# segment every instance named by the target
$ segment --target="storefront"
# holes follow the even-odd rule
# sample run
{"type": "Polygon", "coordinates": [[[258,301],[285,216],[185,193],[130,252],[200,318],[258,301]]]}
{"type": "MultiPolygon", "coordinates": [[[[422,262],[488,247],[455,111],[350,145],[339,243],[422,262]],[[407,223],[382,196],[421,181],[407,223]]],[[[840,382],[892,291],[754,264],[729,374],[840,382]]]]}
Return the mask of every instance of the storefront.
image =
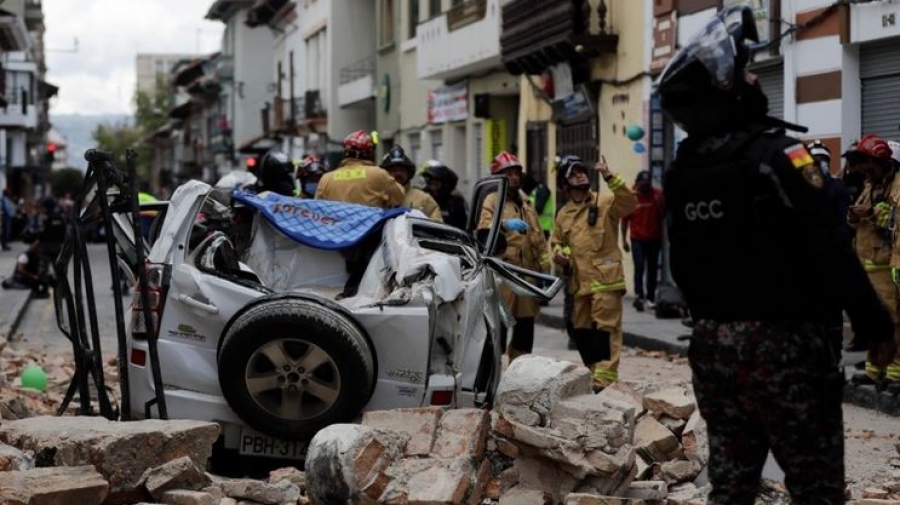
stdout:
{"type": "Polygon", "coordinates": [[[764,61],[753,65],[749,67],[749,71],[755,74],[762,89],[768,98],[769,108],[769,115],[780,119],[784,117],[784,67],[781,57],[764,61]]]}
{"type": "Polygon", "coordinates": [[[900,37],[890,39],[862,44],[860,50],[861,110],[862,134],[875,134],[887,139],[900,140],[900,37]]]}

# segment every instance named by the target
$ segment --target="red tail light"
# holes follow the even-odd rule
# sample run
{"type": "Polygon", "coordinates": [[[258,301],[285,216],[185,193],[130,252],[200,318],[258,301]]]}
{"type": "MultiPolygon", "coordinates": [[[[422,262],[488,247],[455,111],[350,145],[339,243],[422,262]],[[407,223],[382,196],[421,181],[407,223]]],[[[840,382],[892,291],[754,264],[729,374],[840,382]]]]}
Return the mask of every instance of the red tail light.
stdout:
{"type": "Polygon", "coordinates": [[[131,353],[130,362],[134,365],[142,367],[146,365],[146,352],[140,349],[136,349],[132,348],[131,353]]]}
{"type": "Polygon", "coordinates": [[[132,337],[137,340],[146,340],[149,336],[149,331],[145,319],[145,311],[143,307],[143,294],[146,290],[149,313],[153,331],[158,336],[159,332],[159,326],[165,302],[166,286],[164,281],[165,273],[165,265],[147,263],[145,267],[147,279],[147,287],[136,286],[133,292],[131,329],[132,337]]]}
{"type": "Polygon", "coordinates": [[[447,390],[441,390],[437,391],[433,391],[431,397],[431,405],[436,406],[440,406],[451,405],[453,398],[453,391],[447,390]]]}

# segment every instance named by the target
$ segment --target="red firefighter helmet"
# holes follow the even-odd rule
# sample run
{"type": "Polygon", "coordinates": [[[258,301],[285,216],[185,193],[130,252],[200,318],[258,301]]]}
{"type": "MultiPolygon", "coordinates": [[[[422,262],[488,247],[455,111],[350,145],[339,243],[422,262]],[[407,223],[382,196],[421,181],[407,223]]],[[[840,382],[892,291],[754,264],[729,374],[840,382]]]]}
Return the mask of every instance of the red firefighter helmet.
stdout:
{"type": "Polygon", "coordinates": [[[890,162],[892,158],[892,151],[886,140],[873,134],[869,134],[861,138],[854,152],[858,154],[863,154],[882,161],[890,162]]]}
{"type": "Polygon", "coordinates": [[[372,161],[374,160],[375,145],[371,136],[368,132],[361,130],[349,134],[343,141],[343,156],[346,158],[353,158],[372,161]]]}
{"type": "Polygon", "coordinates": [[[320,175],[327,172],[327,168],[318,156],[314,154],[310,154],[305,156],[300,164],[300,168],[303,170],[305,174],[316,175],[320,175]]]}
{"type": "Polygon", "coordinates": [[[515,155],[505,151],[503,151],[494,158],[490,168],[491,174],[497,174],[509,168],[517,167],[521,170],[523,167],[519,159],[515,155]]]}

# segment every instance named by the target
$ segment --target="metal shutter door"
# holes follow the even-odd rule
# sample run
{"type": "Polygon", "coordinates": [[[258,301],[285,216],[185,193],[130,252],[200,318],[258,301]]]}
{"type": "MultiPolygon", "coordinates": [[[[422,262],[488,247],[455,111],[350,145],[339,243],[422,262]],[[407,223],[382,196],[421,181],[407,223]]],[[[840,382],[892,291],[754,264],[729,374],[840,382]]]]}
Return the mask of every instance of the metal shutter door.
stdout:
{"type": "Polygon", "coordinates": [[[860,51],[860,71],[862,94],[862,134],[875,134],[891,140],[900,139],[900,43],[896,40],[863,45],[860,51]]]}
{"type": "Polygon", "coordinates": [[[760,83],[762,89],[768,98],[769,104],[769,115],[780,119],[784,117],[784,77],[783,64],[779,63],[780,64],[749,70],[756,75],[760,83]]]}

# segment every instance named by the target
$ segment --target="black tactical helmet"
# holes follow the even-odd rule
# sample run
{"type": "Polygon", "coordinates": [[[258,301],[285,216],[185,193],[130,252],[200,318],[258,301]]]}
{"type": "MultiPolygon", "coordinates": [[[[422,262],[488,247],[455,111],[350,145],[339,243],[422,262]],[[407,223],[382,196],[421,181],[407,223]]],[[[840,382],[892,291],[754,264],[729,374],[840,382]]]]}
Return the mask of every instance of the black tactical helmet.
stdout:
{"type": "Polygon", "coordinates": [[[759,38],[752,10],[744,5],[724,9],[715,17],[676,54],[666,67],[658,81],[658,91],[663,111],[670,119],[690,134],[712,134],[726,132],[765,118],[768,108],[768,100],[757,83],[749,84],[745,78],[745,69],[750,57],[750,52],[745,41],[759,42],[759,38]]]}
{"type": "Polygon", "coordinates": [[[566,188],[571,186],[568,182],[569,177],[571,177],[575,171],[580,170],[590,175],[589,169],[584,164],[583,160],[578,155],[565,155],[559,158],[556,166],[557,178],[557,188],[566,188]]]}
{"type": "Polygon", "coordinates": [[[261,162],[260,177],[261,191],[272,191],[280,194],[289,196],[293,194],[294,188],[294,167],[287,155],[279,150],[273,149],[266,153],[261,162]]]}
{"type": "Polygon", "coordinates": [[[389,152],[385,154],[379,166],[384,169],[397,166],[406,168],[408,171],[411,179],[415,172],[415,165],[405,153],[404,149],[399,145],[395,145],[390,148],[389,152]]]}
{"type": "Polygon", "coordinates": [[[426,179],[434,179],[440,181],[442,184],[441,190],[446,193],[450,193],[454,191],[458,182],[458,177],[455,172],[444,164],[436,160],[432,160],[426,163],[426,167],[422,174],[426,179]]]}

